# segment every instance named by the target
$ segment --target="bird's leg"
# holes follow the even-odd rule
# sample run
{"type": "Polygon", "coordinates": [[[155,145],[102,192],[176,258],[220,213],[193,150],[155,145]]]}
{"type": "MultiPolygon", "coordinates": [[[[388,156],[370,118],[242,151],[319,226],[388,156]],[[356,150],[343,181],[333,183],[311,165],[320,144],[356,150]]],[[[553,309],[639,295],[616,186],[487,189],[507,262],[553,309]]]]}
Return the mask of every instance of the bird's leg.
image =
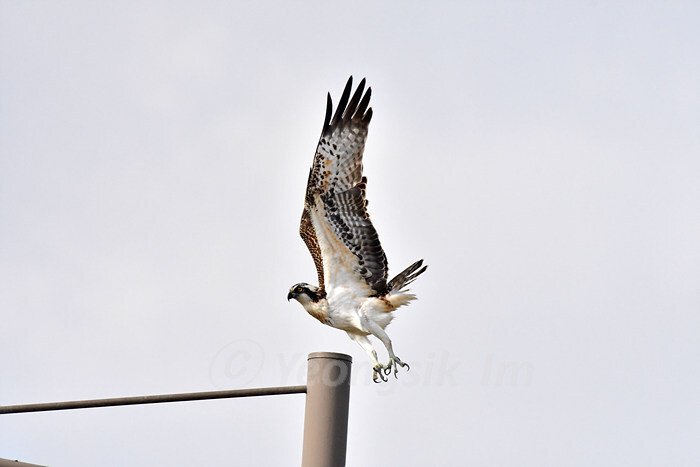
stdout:
{"type": "Polygon", "coordinates": [[[404,367],[408,370],[410,370],[409,365],[401,361],[394,353],[392,344],[390,339],[386,332],[376,323],[364,315],[361,319],[362,324],[366,327],[368,331],[381,340],[385,346],[389,355],[390,360],[387,366],[383,368],[386,375],[391,374],[393,367],[393,372],[396,379],[397,377],[399,366],[404,367]]]}
{"type": "Polygon", "coordinates": [[[378,362],[377,354],[371,342],[365,335],[349,333],[348,331],[348,336],[360,345],[369,355],[373,362],[373,381],[378,384],[380,380],[385,382],[388,381],[385,375],[386,369],[383,365],[378,362]]]}

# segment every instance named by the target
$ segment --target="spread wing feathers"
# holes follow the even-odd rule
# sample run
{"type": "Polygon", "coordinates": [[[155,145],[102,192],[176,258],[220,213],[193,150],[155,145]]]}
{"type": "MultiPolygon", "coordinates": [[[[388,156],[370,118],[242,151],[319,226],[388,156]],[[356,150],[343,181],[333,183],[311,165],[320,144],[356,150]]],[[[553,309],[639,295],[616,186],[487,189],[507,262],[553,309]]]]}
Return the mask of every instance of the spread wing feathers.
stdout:
{"type": "Polygon", "coordinates": [[[321,288],[325,293],[325,287],[348,279],[347,274],[362,281],[378,295],[386,293],[388,264],[376,232],[369,218],[365,196],[366,178],[362,176],[362,156],[373,109],[368,108],[371,92],[371,87],[364,94],[365,80],[361,81],[351,98],[352,80],[350,76],[334,114],[332,110],[332,101],[329,93],[323,129],[309,176],[300,233],[310,251],[316,266],[321,288]]]}
{"type": "Polygon", "coordinates": [[[399,291],[407,286],[411,283],[421,274],[427,269],[427,265],[422,267],[423,260],[421,259],[410,266],[400,273],[389,282],[387,289],[392,292],[399,291]]]}

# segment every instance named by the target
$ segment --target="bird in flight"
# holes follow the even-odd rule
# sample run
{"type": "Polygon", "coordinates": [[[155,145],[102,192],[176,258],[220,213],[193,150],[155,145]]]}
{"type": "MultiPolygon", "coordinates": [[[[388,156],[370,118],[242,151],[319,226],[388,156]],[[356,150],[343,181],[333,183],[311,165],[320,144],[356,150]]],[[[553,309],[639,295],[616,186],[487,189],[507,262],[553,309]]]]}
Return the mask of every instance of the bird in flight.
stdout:
{"type": "Polygon", "coordinates": [[[392,279],[388,280],[388,262],[368,213],[365,195],[367,180],[362,174],[362,158],[372,112],[368,107],[371,95],[371,87],[365,93],[365,79],[361,81],[351,98],[352,80],[350,76],[334,114],[331,96],[329,92],[322,132],[309,175],[300,227],[300,234],[311,254],[317,270],[319,287],[302,282],[291,287],[287,299],[296,299],[308,313],[322,323],[344,331],[368,353],[373,362],[373,378],[375,382],[386,381],[391,372],[397,377],[399,366],[409,369],[409,365],[400,360],[394,353],[391,341],[385,330],[393,318],[393,311],[417,298],[405,288],[427,269],[422,259],[416,262],[392,279]],[[379,363],[370,335],[379,339],[387,349],[389,360],[387,366],[379,363]]]}

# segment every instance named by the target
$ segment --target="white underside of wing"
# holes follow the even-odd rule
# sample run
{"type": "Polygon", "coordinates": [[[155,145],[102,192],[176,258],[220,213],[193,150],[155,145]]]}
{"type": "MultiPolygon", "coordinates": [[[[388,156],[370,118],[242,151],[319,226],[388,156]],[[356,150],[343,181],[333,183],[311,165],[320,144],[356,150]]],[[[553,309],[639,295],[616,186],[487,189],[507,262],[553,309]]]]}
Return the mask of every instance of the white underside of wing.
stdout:
{"type": "Polygon", "coordinates": [[[324,273],[324,281],[329,311],[328,316],[328,324],[336,328],[357,333],[369,333],[362,327],[361,318],[363,314],[368,313],[387,324],[392,319],[385,303],[374,297],[370,297],[373,293],[371,287],[355,272],[359,264],[357,257],[335,235],[325,219],[322,201],[317,198],[314,209],[312,209],[310,215],[321,251],[324,273]]]}
{"type": "Polygon", "coordinates": [[[336,293],[343,295],[348,291],[359,298],[367,297],[373,293],[372,289],[356,272],[359,266],[359,260],[335,234],[324,217],[325,211],[321,200],[318,196],[315,201],[315,206],[309,212],[321,251],[324,273],[324,282],[327,294],[330,296],[336,293]]]}
{"type": "Polygon", "coordinates": [[[310,215],[321,252],[324,274],[324,282],[328,307],[327,325],[352,333],[371,334],[362,323],[363,315],[384,328],[393,320],[392,311],[416,298],[404,291],[396,291],[383,298],[371,297],[375,293],[356,271],[360,262],[357,258],[333,232],[324,217],[323,202],[317,197],[314,208],[310,210],[310,215]]]}

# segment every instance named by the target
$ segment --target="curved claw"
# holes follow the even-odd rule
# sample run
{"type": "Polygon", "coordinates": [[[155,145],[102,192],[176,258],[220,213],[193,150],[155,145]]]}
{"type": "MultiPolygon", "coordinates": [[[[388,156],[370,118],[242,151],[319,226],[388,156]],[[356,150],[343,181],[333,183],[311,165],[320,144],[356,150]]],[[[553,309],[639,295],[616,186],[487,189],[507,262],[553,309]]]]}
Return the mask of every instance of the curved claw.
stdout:
{"type": "Polygon", "coordinates": [[[392,367],[393,367],[393,372],[396,379],[398,379],[398,366],[405,367],[408,372],[410,370],[410,366],[402,361],[397,357],[395,356],[394,358],[390,359],[390,361],[387,367],[388,372],[386,372],[387,376],[391,371],[392,367]]]}
{"type": "Polygon", "coordinates": [[[383,371],[387,371],[386,370],[383,366],[384,365],[379,365],[373,368],[373,381],[376,383],[384,382],[388,382],[388,380],[385,375],[383,371]],[[379,377],[380,379],[376,378],[379,377]]]}

